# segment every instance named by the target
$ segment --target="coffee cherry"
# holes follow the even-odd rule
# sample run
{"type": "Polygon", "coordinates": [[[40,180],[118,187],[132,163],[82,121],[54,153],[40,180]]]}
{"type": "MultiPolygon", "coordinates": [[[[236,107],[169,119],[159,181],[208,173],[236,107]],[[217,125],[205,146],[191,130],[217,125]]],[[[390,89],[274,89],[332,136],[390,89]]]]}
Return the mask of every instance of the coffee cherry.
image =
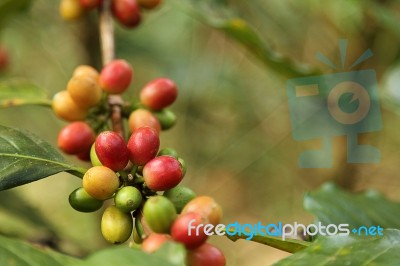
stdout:
{"type": "Polygon", "coordinates": [[[190,266],[225,266],[226,264],[226,260],[224,254],[219,249],[212,245],[207,243],[204,243],[204,244],[197,248],[188,252],[187,257],[187,265],[190,266]]]}
{"type": "Polygon", "coordinates": [[[84,10],[79,1],[80,0],[61,0],[60,7],[59,11],[62,18],[66,20],[74,20],[79,18],[83,15],[84,11],[84,10]]]}
{"type": "Polygon", "coordinates": [[[90,160],[93,166],[101,166],[103,165],[100,161],[96,153],[95,148],[95,143],[93,143],[93,144],[90,151],[90,160]]]}
{"type": "Polygon", "coordinates": [[[181,213],[182,210],[187,203],[196,197],[196,194],[190,189],[186,187],[182,186],[178,186],[176,187],[166,191],[163,195],[165,197],[169,199],[174,205],[178,213],[181,213]]]}
{"type": "Polygon", "coordinates": [[[112,3],[112,12],[115,18],[123,25],[129,28],[132,28],[138,25],[141,21],[140,8],[137,2],[137,0],[113,0],[112,3]]]}
{"type": "Polygon", "coordinates": [[[176,159],[178,158],[178,154],[175,149],[169,148],[163,148],[165,149],[161,149],[158,153],[157,156],[164,156],[162,155],[170,156],[176,159]]]}
{"type": "Polygon", "coordinates": [[[215,226],[220,223],[222,216],[222,208],[217,204],[213,198],[206,196],[200,196],[195,198],[186,204],[182,211],[182,214],[193,212],[199,213],[200,215],[209,221],[209,223],[214,225],[215,226]]]}
{"type": "Polygon", "coordinates": [[[87,193],[91,196],[96,199],[103,200],[110,198],[117,190],[119,186],[119,179],[117,175],[110,169],[104,166],[94,166],[88,170],[85,174],[83,178],[83,186],[87,193]]]}
{"type": "Polygon", "coordinates": [[[134,231],[134,235],[133,235],[135,243],[139,244],[142,243],[143,239],[144,239],[149,235],[155,233],[153,232],[152,232],[150,228],[144,219],[143,216],[142,212],[140,212],[135,218],[134,224],[135,222],[134,231]]]}
{"type": "Polygon", "coordinates": [[[129,86],[133,75],[133,71],[130,65],[124,60],[115,60],[110,63],[103,68],[101,72],[99,81],[102,89],[107,92],[113,94],[119,94],[125,91],[129,86]]]}
{"type": "Polygon", "coordinates": [[[104,201],[95,199],[92,197],[81,187],[82,188],[78,188],[72,192],[69,196],[69,202],[72,208],[73,208],[78,211],[83,212],[93,212],[101,208],[103,204],[103,202],[104,201]]]}
{"type": "Polygon", "coordinates": [[[143,215],[146,222],[152,231],[159,233],[168,233],[172,224],[176,217],[176,211],[174,206],[171,201],[166,198],[162,196],[155,196],[149,198],[144,205],[143,210],[143,215]]]}
{"type": "Polygon", "coordinates": [[[111,131],[107,131],[99,134],[95,142],[95,151],[100,162],[105,166],[115,171],[119,171],[125,168],[128,163],[129,159],[129,153],[128,149],[124,140],[120,135],[115,132],[111,131]]]}
{"type": "Polygon", "coordinates": [[[178,160],[181,166],[183,174],[183,178],[185,176],[187,171],[187,167],[186,163],[183,159],[179,157],[178,160]]]}
{"type": "Polygon", "coordinates": [[[140,100],[143,104],[151,109],[156,110],[160,110],[172,104],[176,100],[178,91],[176,86],[174,82],[168,79],[164,78],[160,78],[154,80],[149,83],[141,90],[140,95],[140,100]]]}
{"type": "Polygon", "coordinates": [[[83,108],[78,106],[73,100],[69,94],[68,91],[64,90],[65,91],[61,91],[54,95],[52,103],[52,108],[56,115],[61,118],[67,121],[73,121],[84,120],[87,114],[87,110],[83,108]]]}
{"type": "Polygon", "coordinates": [[[127,186],[122,188],[116,193],[114,200],[115,204],[115,206],[118,208],[122,211],[128,213],[135,210],[141,205],[142,201],[142,197],[141,192],[136,188],[131,186],[127,186]]]}
{"type": "Polygon", "coordinates": [[[148,127],[141,127],[134,131],[129,140],[127,146],[129,151],[130,157],[131,162],[137,165],[143,165],[145,164],[155,157],[158,151],[160,143],[159,137],[157,131],[152,128],[148,127]]]}
{"type": "Polygon", "coordinates": [[[9,62],[9,58],[7,50],[5,49],[6,48],[0,45],[0,71],[5,70],[8,66],[9,62]]]}
{"type": "Polygon", "coordinates": [[[83,122],[73,122],[64,127],[60,132],[58,136],[58,147],[63,151],[68,154],[73,154],[78,155],[76,154],[84,153],[89,151],[95,139],[95,134],[91,127],[87,124],[83,122]]]}
{"type": "Polygon", "coordinates": [[[160,124],[162,130],[167,130],[174,126],[176,122],[177,119],[175,114],[171,111],[168,109],[162,109],[162,110],[154,112],[153,115],[156,117],[160,124]]]}
{"type": "Polygon", "coordinates": [[[80,153],[76,155],[78,159],[82,161],[89,162],[91,161],[90,156],[90,151],[91,150],[80,153]]]}
{"type": "Polygon", "coordinates": [[[120,244],[128,240],[132,232],[133,225],[133,221],[131,215],[123,212],[114,206],[109,206],[104,212],[102,216],[101,223],[101,231],[104,238],[109,242],[113,244],[120,244]]]}
{"type": "Polygon", "coordinates": [[[88,9],[93,9],[101,6],[101,5],[103,1],[104,0],[80,0],[80,3],[83,8],[88,9]]]}
{"type": "Polygon", "coordinates": [[[134,132],[138,128],[147,126],[153,128],[158,132],[162,131],[161,130],[161,126],[160,123],[156,117],[149,111],[144,109],[137,109],[130,114],[129,119],[129,128],[131,132],[134,132]]]}
{"type": "Polygon", "coordinates": [[[99,77],[99,75],[98,71],[94,68],[88,65],[81,65],[77,67],[76,67],[73,73],[73,77],[77,77],[81,76],[90,77],[98,81],[99,77]]]}
{"type": "Polygon", "coordinates": [[[170,156],[160,156],[153,159],[144,166],[143,173],[144,181],[149,188],[155,191],[164,191],[172,188],[179,184],[183,178],[183,174],[181,166],[179,162],[174,158],[170,156]]]}
{"type": "Polygon", "coordinates": [[[142,242],[142,244],[141,248],[144,252],[151,253],[152,253],[156,251],[166,242],[170,240],[171,240],[170,236],[165,234],[160,234],[154,233],[150,235],[142,242]]]}
{"type": "Polygon", "coordinates": [[[200,228],[196,233],[196,229],[199,224],[205,225],[207,221],[203,218],[197,213],[188,213],[182,214],[175,220],[171,228],[171,233],[172,239],[176,241],[184,244],[187,249],[194,249],[200,246],[205,243],[208,237],[204,232],[204,228],[200,228]]]}
{"type": "Polygon", "coordinates": [[[138,0],[138,4],[141,5],[139,6],[147,9],[152,9],[158,6],[161,2],[161,0],[138,0]]]}
{"type": "Polygon", "coordinates": [[[88,108],[98,104],[101,99],[102,91],[96,80],[89,76],[85,76],[81,75],[79,76],[75,76],[69,81],[67,86],[67,90],[71,97],[77,105],[83,108],[88,108]]]}

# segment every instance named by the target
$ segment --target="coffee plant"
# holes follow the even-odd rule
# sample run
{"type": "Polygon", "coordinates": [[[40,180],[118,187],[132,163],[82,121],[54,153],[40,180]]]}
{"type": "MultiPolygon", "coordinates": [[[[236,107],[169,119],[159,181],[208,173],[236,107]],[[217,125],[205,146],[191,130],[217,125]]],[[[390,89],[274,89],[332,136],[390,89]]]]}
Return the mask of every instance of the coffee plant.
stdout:
{"type": "MultiPolygon", "coordinates": [[[[223,248],[210,243],[205,224],[216,228],[223,223],[223,207],[210,195],[198,195],[195,188],[182,185],[190,171],[178,149],[163,146],[164,133],[174,128],[180,116],[172,107],[181,94],[180,84],[169,77],[158,76],[147,81],[136,95],[130,95],[129,89],[142,67],[126,58],[116,56],[118,52],[114,29],[116,25],[126,31],[137,30],[152,12],[157,13],[164,4],[162,0],[60,0],[58,13],[67,25],[84,20],[94,21],[99,30],[93,51],[100,64],[75,64],[63,89],[48,98],[40,88],[27,82],[8,78],[7,71],[14,63],[6,45],[0,44],[0,78],[0,108],[10,108],[28,105],[48,107],[57,118],[65,123],[56,136],[57,149],[30,132],[0,124],[0,191],[12,201],[19,198],[6,190],[33,182],[64,171],[81,179],[81,184],[64,196],[73,210],[98,218],[98,233],[112,246],[85,256],[68,255],[53,243],[28,243],[0,235],[0,265],[82,265],[120,265],[213,266],[236,265],[223,248]],[[81,162],[78,166],[67,161],[62,154],[81,162]]],[[[223,228],[224,237],[233,241],[246,239],[260,244],[293,254],[279,261],[274,265],[398,265],[400,261],[399,203],[389,201],[383,194],[370,189],[357,193],[350,183],[341,179],[335,179],[306,194],[303,203],[304,208],[314,216],[314,226],[347,224],[352,231],[347,235],[315,233],[300,229],[287,238],[282,238],[274,229],[267,234],[253,234],[251,226],[240,233],[230,228],[223,228]],[[383,235],[376,234],[374,229],[363,236],[355,230],[364,227],[382,228],[383,235]]],[[[287,77],[309,76],[323,73],[319,66],[304,67],[288,56],[280,55],[269,46],[251,24],[232,12],[229,1],[192,1],[164,0],[169,4],[217,31],[222,32],[227,39],[238,44],[257,60],[280,75],[287,77]]],[[[31,0],[5,0],[0,5],[0,24],[19,13],[26,14],[31,0]]],[[[368,0],[387,18],[394,20],[384,5],[368,0]]],[[[39,224],[47,224],[33,210],[21,203],[20,208],[25,208],[39,224]]],[[[236,154],[240,160],[246,160],[245,155],[236,154]]],[[[262,260],[256,265],[267,265],[262,260]]],[[[248,190],[243,185],[238,190],[248,190]]],[[[243,7],[250,4],[238,3],[243,7]]],[[[384,103],[393,104],[391,99],[384,103]]]]}

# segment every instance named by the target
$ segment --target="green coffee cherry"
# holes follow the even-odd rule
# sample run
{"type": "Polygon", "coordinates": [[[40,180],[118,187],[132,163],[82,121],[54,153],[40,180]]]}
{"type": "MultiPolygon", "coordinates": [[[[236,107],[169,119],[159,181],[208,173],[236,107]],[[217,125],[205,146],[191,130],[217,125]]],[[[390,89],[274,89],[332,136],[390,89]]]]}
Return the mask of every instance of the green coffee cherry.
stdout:
{"type": "Polygon", "coordinates": [[[171,110],[167,109],[163,109],[163,110],[156,112],[153,113],[156,117],[160,123],[161,127],[162,130],[166,130],[171,128],[176,122],[176,116],[171,110]]]}
{"type": "Polygon", "coordinates": [[[186,162],[181,158],[177,158],[177,159],[181,165],[182,169],[183,176],[185,176],[187,169],[186,162]]]}
{"type": "Polygon", "coordinates": [[[133,226],[133,221],[131,215],[123,212],[115,206],[109,206],[104,212],[101,221],[101,231],[104,238],[109,242],[113,244],[120,244],[128,240],[131,235],[133,226]]]}
{"type": "Polygon", "coordinates": [[[73,208],[78,211],[83,212],[93,212],[101,208],[103,204],[103,201],[101,200],[96,199],[90,196],[84,189],[84,188],[80,187],[73,191],[69,196],[69,202],[72,208],[73,208]]]}
{"type": "Polygon", "coordinates": [[[90,159],[93,166],[102,166],[102,164],[99,159],[95,150],[95,144],[93,144],[90,151],[90,159]]]}
{"type": "Polygon", "coordinates": [[[157,156],[161,156],[165,155],[173,157],[176,159],[178,158],[178,154],[175,149],[169,148],[163,148],[165,149],[161,149],[158,153],[157,156]]]}
{"type": "Polygon", "coordinates": [[[140,244],[144,241],[143,240],[146,236],[146,234],[142,224],[139,217],[136,217],[135,219],[133,231],[133,239],[135,243],[140,244]]]}
{"type": "Polygon", "coordinates": [[[175,207],[177,211],[177,213],[180,213],[186,204],[197,196],[196,195],[191,189],[183,186],[178,186],[167,191],[162,195],[167,198],[172,202],[175,207]]]}
{"type": "Polygon", "coordinates": [[[135,210],[141,205],[142,201],[142,197],[141,192],[136,188],[131,186],[127,186],[122,188],[116,193],[114,200],[116,207],[120,209],[122,211],[128,213],[135,210]]]}
{"type": "Polygon", "coordinates": [[[175,208],[172,202],[163,196],[155,196],[149,198],[146,202],[143,208],[143,213],[145,220],[152,231],[159,233],[168,233],[172,224],[176,217],[177,213],[175,208]]]}

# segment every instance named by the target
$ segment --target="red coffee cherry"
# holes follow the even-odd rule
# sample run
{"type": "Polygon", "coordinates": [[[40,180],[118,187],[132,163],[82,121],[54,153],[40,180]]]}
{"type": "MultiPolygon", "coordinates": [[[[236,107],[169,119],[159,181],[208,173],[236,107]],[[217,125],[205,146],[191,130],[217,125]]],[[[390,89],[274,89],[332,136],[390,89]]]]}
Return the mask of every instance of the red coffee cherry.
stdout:
{"type": "Polygon", "coordinates": [[[141,127],[148,126],[155,129],[158,133],[161,131],[161,127],[160,123],[156,117],[149,111],[144,109],[137,109],[130,114],[129,119],[129,129],[133,132],[137,129],[141,127]]]}
{"type": "Polygon", "coordinates": [[[120,60],[115,60],[110,63],[103,68],[101,72],[99,81],[102,88],[105,91],[112,94],[119,94],[125,91],[129,86],[131,82],[133,75],[133,71],[131,66],[125,60],[119,59],[120,60]]]}
{"type": "Polygon", "coordinates": [[[139,6],[147,9],[152,9],[158,6],[162,1],[160,0],[138,0],[138,4],[141,5],[139,6]]]}
{"type": "Polygon", "coordinates": [[[202,218],[199,213],[187,213],[179,216],[174,222],[171,228],[171,233],[172,239],[185,245],[187,249],[194,249],[200,246],[205,243],[208,237],[204,232],[204,227],[201,227],[200,226],[196,233],[196,228],[201,224],[204,226],[207,221],[202,218]]]}
{"type": "Polygon", "coordinates": [[[2,46],[0,44],[0,71],[6,69],[9,63],[9,58],[7,50],[2,46]]]}
{"type": "Polygon", "coordinates": [[[68,154],[72,154],[76,155],[82,153],[90,151],[91,146],[95,139],[95,134],[91,127],[87,124],[83,122],[73,122],[63,128],[60,132],[58,136],[58,147],[63,151],[68,154]]]}
{"type": "Polygon", "coordinates": [[[176,100],[178,91],[176,86],[174,82],[168,79],[164,78],[160,78],[154,80],[149,83],[141,90],[140,95],[140,99],[143,104],[144,105],[154,110],[160,110],[172,104],[176,100]]]}
{"type": "Polygon", "coordinates": [[[80,0],[80,2],[81,6],[85,8],[86,9],[93,9],[101,6],[103,1],[104,0],[80,0]]]}
{"type": "Polygon", "coordinates": [[[215,226],[220,223],[222,216],[222,209],[218,203],[212,198],[207,196],[198,196],[190,201],[186,204],[182,211],[182,214],[186,213],[193,212],[199,213],[202,217],[208,220],[210,224],[212,224],[215,226]]]}
{"type": "Polygon", "coordinates": [[[141,21],[140,8],[136,0],[113,0],[112,3],[112,12],[115,18],[123,25],[129,28],[132,28],[138,25],[141,21]]]}
{"type": "Polygon", "coordinates": [[[111,131],[107,131],[99,134],[95,141],[95,151],[98,158],[101,164],[117,172],[125,168],[128,163],[129,159],[129,153],[128,149],[124,140],[120,135],[115,132],[111,131]]]}
{"type": "Polygon", "coordinates": [[[127,146],[129,151],[130,157],[131,162],[137,165],[143,165],[145,164],[155,157],[158,151],[160,143],[159,136],[156,130],[150,127],[141,127],[134,131],[129,140],[127,146]]]}
{"type": "Polygon", "coordinates": [[[165,234],[160,234],[154,233],[150,235],[142,242],[142,244],[141,249],[146,252],[148,253],[152,253],[156,251],[166,242],[170,240],[171,240],[170,236],[165,234]]]}
{"type": "Polygon", "coordinates": [[[221,250],[210,244],[206,243],[204,243],[204,244],[197,248],[188,252],[187,257],[187,265],[190,266],[225,266],[226,264],[226,260],[224,255],[221,250]]]}
{"type": "Polygon", "coordinates": [[[157,191],[164,191],[172,188],[179,184],[183,178],[183,174],[181,166],[178,160],[170,156],[160,156],[155,158],[150,161],[144,166],[143,173],[144,180],[147,186],[151,189],[157,191]]]}

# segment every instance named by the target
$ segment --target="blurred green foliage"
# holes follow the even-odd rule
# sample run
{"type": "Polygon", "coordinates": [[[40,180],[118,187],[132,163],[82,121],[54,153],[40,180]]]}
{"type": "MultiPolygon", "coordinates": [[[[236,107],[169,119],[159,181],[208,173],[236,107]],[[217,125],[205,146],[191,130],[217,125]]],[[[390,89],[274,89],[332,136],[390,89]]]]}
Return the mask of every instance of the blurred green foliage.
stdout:
{"type": "MultiPolygon", "coordinates": [[[[333,180],[353,190],[372,187],[387,193],[391,198],[399,199],[397,169],[400,128],[397,124],[400,98],[396,88],[399,79],[400,33],[400,2],[393,0],[350,0],[305,0],[243,1],[237,0],[167,1],[157,12],[145,12],[143,24],[132,32],[117,25],[117,57],[127,59],[135,68],[135,77],[126,99],[137,96],[141,87],[155,77],[166,76],[176,81],[180,91],[178,101],[172,108],[178,116],[177,126],[162,135],[161,147],[174,147],[188,164],[188,173],[183,182],[201,195],[205,194],[215,197],[225,211],[224,222],[288,221],[310,222],[311,218],[302,210],[302,194],[328,180],[333,180]],[[319,145],[318,141],[302,143],[292,140],[285,88],[286,79],[294,73],[309,69],[330,73],[334,70],[316,61],[315,54],[320,51],[336,63],[340,60],[337,40],[346,37],[349,42],[346,67],[369,47],[374,53],[374,57],[360,65],[359,69],[375,69],[378,75],[384,126],[382,132],[364,135],[362,140],[379,148],[383,156],[381,163],[374,165],[347,165],[345,158],[345,138],[334,138],[334,169],[300,169],[297,165],[298,153],[319,145]],[[230,31],[205,22],[221,23],[239,18],[257,34],[257,44],[264,47],[262,51],[269,55],[266,59],[230,31]],[[277,65],[266,63],[267,58],[281,62],[277,65]]],[[[96,13],[76,22],[63,22],[58,13],[58,1],[34,0],[29,11],[9,18],[0,30],[0,41],[10,52],[11,65],[1,78],[24,78],[43,88],[51,95],[64,88],[75,67],[80,64],[100,65],[96,19],[96,13]]],[[[57,236],[58,249],[77,255],[82,255],[106,245],[99,234],[99,214],[78,214],[68,206],[68,194],[80,184],[80,179],[62,174],[13,190],[16,196],[11,197],[0,194],[4,211],[0,212],[0,233],[38,240],[55,238],[39,228],[31,210],[16,214],[8,201],[25,201],[29,209],[42,214],[57,236]]],[[[57,119],[47,108],[29,106],[0,111],[0,124],[29,130],[55,144],[58,131],[65,123],[57,119]]],[[[227,255],[229,265],[265,265],[287,254],[244,241],[232,243],[225,239],[215,238],[227,255]]],[[[73,158],[67,158],[74,163],[79,163],[73,158]]]]}

